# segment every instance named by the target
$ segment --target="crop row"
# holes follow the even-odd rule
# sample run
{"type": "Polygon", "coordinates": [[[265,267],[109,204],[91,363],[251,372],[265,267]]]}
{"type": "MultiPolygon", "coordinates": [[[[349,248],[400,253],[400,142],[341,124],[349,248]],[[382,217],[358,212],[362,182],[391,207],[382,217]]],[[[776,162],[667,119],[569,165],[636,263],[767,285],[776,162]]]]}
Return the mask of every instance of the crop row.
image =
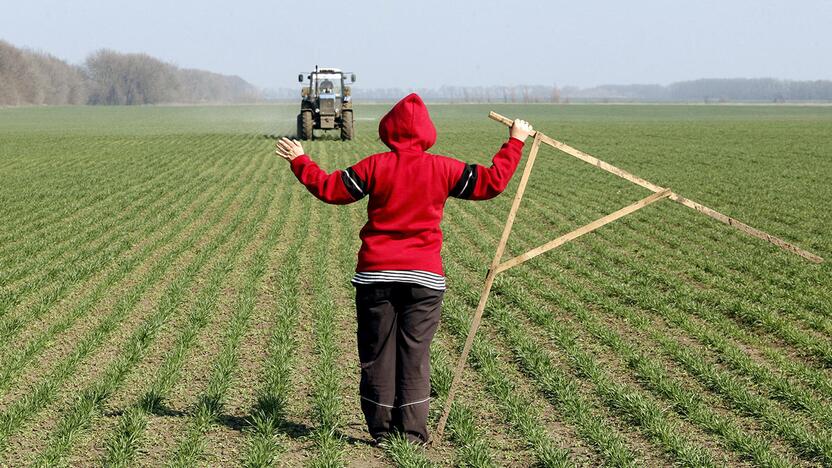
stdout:
{"type": "MultiPolygon", "coordinates": [[[[171,198],[165,197],[160,201],[163,208],[158,209],[154,218],[139,218],[126,231],[136,231],[134,240],[122,238],[117,244],[118,248],[109,250],[96,255],[91,255],[83,262],[70,266],[63,278],[51,278],[44,276],[42,281],[48,281],[50,287],[47,293],[34,302],[26,309],[10,317],[6,317],[0,326],[0,335],[5,340],[9,340],[35,320],[39,319],[48,311],[55,311],[52,307],[72,291],[81,287],[84,280],[96,274],[104,276],[103,283],[84,284],[86,289],[96,288],[115,280],[129,268],[126,264],[139,260],[136,255],[118,258],[127,251],[151,253],[155,250],[143,248],[151,243],[152,236],[168,223],[184,214],[189,218],[194,212],[191,205],[200,195],[202,191],[197,189],[198,185],[194,183],[182,185],[182,189],[171,193],[171,198]],[[131,245],[139,239],[143,239],[139,245],[131,245]]],[[[233,168],[227,166],[225,180],[234,173],[233,168]]],[[[116,240],[108,236],[103,242],[110,243],[116,240]]],[[[218,185],[222,185],[223,180],[217,180],[218,185]]]]}
{"type": "MultiPolygon", "coordinates": [[[[169,350],[150,387],[123,413],[108,440],[105,464],[109,466],[129,466],[134,460],[143,439],[149,415],[163,410],[164,404],[173,386],[176,382],[193,346],[217,309],[218,305],[218,295],[227,273],[233,269],[242,244],[238,244],[236,248],[225,255],[221,262],[214,267],[207,286],[201,292],[181,334],[176,339],[173,348],[169,350]]],[[[287,210],[280,210],[280,217],[262,224],[271,227],[265,239],[258,248],[252,260],[244,280],[245,288],[240,299],[240,303],[253,292],[254,286],[265,271],[268,253],[274,246],[290,213],[297,213],[290,203],[287,210]]],[[[247,236],[254,231],[248,231],[247,236]]]]}
{"type": "MultiPolygon", "coordinates": [[[[83,318],[103,300],[121,280],[143,264],[147,259],[164,251],[163,247],[183,231],[202,215],[221,191],[218,186],[203,193],[203,197],[195,203],[188,216],[177,220],[177,216],[172,214],[168,222],[178,221],[167,227],[167,232],[161,231],[163,234],[154,241],[149,243],[133,255],[119,260],[115,268],[68,312],[64,315],[55,314],[55,321],[44,331],[28,342],[25,346],[19,347],[14,355],[3,357],[4,366],[0,379],[0,389],[5,389],[11,383],[11,379],[33,359],[47,348],[59,334],[69,329],[74,323],[83,318]]],[[[221,208],[231,203],[231,191],[222,203],[221,208]]],[[[23,327],[18,325],[9,336],[15,336],[23,327]]],[[[244,184],[241,178],[236,184],[244,184]]],[[[13,348],[5,348],[6,352],[13,348]]],[[[229,173],[229,180],[233,177],[229,173]]]]}
{"type": "MultiPolygon", "coordinates": [[[[79,339],[74,350],[56,365],[54,369],[32,387],[23,397],[9,405],[0,416],[0,447],[4,448],[9,436],[18,430],[25,421],[30,419],[54,399],[66,379],[73,375],[78,366],[95,351],[132,311],[142,296],[156,284],[170,268],[176,259],[190,251],[205,234],[210,232],[211,225],[220,220],[225,211],[240,194],[226,187],[224,198],[216,210],[215,215],[199,225],[184,239],[157,260],[153,266],[126,292],[121,295],[108,314],[102,317],[96,326],[83,337],[79,339]]],[[[160,325],[158,320],[163,320],[170,311],[169,307],[172,300],[180,298],[181,290],[170,285],[165,301],[159,303],[155,321],[146,322],[143,329],[150,333],[156,328],[147,328],[152,325],[160,325]]],[[[133,349],[125,349],[123,356],[131,356],[131,350],[143,350],[146,340],[153,334],[135,334],[131,342],[136,344],[133,349]]],[[[49,329],[52,333],[68,328],[67,319],[60,326],[49,329]]],[[[202,255],[194,265],[208,260],[208,256],[202,255]]],[[[210,246],[219,247],[216,236],[210,246]]],[[[80,317],[68,317],[70,322],[80,317]]],[[[232,233],[227,230],[223,235],[227,236],[232,233]]],[[[111,374],[119,378],[119,373],[111,374]]],[[[121,364],[116,370],[122,370],[121,364]]],[[[180,285],[184,283],[178,282],[174,284],[180,285]]],[[[131,363],[122,361],[124,365],[131,363]]]]}
{"type": "MultiPolygon", "coordinates": [[[[121,353],[106,369],[103,376],[89,385],[80,395],[77,401],[63,414],[56,430],[52,433],[48,444],[37,460],[37,464],[46,467],[64,463],[68,452],[91,425],[95,418],[100,415],[107,401],[121,386],[128,376],[145,356],[164,325],[172,320],[173,316],[181,311],[181,305],[198,275],[206,274],[208,281],[195,303],[200,306],[200,301],[214,302],[219,289],[228,272],[228,268],[235,257],[253,237],[255,225],[264,218],[270,200],[267,196],[266,200],[257,200],[262,204],[252,218],[246,210],[240,210],[220,234],[209,243],[167,287],[153,315],[138,328],[122,348],[121,353]],[[202,269],[225,245],[233,236],[234,242],[223,255],[211,272],[205,274],[202,269]]],[[[250,206],[255,201],[259,186],[244,206],[250,206]]]]}
{"type": "MultiPolygon", "coordinates": [[[[143,192],[126,194],[135,199],[128,207],[116,206],[98,209],[83,216],[81,222],[71,219],[56,223],[47,236],[34,236],[31,247],[38,255],[31,255],[24,246],[7,255],[17,267],[4,280],[3,310],[20,302],[22,298],[46,286],[51,287],[46,294],[50,300],[40,300],[46,307],[60,298],[66,292],[67,284],[74,285],[128,248],[138,240],[143,239],[147,232],[139,229],[149,217],[161,217],[172,212],[170,208],[180,198],[191,193],[195,184],[203,184],[212,182],[201,177],[194,177],[191,184],[176,184],[183,169],[178,166],[161,173],[164,177],[147,186],[143,192]],[[15,279],[24,286],[15,289],[10,282],[15,279]],[[66,233],[61,228],[66,225],[72,230],[66,233]]],[[[217,159],[206,169],[203,174],[220,173],[214,180],[225,175],[223,169],[216,170],[216,165],[221,160],[217,159]]],[[[216,149],[209,146],[205,149],[208,154],[216,149]]]]}

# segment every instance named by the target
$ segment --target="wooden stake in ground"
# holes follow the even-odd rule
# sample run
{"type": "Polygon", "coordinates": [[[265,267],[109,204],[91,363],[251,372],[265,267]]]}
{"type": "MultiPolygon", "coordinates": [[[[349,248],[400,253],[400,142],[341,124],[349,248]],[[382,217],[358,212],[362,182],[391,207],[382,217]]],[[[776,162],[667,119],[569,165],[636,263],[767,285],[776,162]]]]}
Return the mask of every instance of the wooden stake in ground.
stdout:
{"type": "MultiPolygon", "coordinates": [[[[680,196],[669,189],[661,187],[551,138],[538,131],[533,131],[534,140],[500,240],[486,277],[485,282],[463,349],[456,366],[453,378],[432,443],[441,442],[445,428],[461,377],[483,315],[496,275],[601,227],[662,199],[668,198],[755,237],[762,239],[816,263],[823,262],[822,258],[769,234],[752,227],[698,203],[680,196]],[[521,201],[541,142],[545,143],[564,152],[654,192],[655,193],[628,206],[572,231],[527,252],[501,263],[502,258],[521,201]]],[[[491,111],[490,118],[511,127],[513,120],[491,111]]]]}
{"type": "Polygon", "coordinates": [[[468,336],[457,364],[442,415],[439,421],[433,442],[441,441],[444,430],[461,376],[477,330],[479,326],[493,283],[501,259],[505,248],[521,201],[535,160],[539,149],[542,134],[537,133],[534,138],[532,146],[514,199],[500,240],[486,277],[485,284],[469,330],[468,336]]]}

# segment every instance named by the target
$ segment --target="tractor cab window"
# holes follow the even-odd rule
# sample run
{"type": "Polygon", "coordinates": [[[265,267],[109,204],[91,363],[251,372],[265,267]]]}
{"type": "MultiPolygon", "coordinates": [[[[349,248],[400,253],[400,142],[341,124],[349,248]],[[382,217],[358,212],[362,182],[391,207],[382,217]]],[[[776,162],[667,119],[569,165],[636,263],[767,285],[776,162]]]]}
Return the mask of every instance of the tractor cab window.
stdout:
{"type": "Polygon", "coordinates": [[[322,94],[323,93],[333,93],[333,85],[332,81],[328,80],[323,80],[320,85],[322,94]]]}
{"type": "Polygon", "coordinates": [[[337,96],[342,96],[341,87],[341,81],[340,76],[334,75],[321,75],[317,78],[319,78],[318,84],[319,94],[333,94],[337,96]]]}

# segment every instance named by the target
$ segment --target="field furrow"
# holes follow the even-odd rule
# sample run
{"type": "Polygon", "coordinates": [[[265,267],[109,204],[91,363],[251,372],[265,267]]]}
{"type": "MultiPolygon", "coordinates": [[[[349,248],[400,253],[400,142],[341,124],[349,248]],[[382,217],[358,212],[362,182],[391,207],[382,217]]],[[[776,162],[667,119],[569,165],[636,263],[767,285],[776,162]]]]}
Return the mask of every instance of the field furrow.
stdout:
{"type": "MultiPolygon", "coordinates": [[[[17,339],[18,343],[27,343],[22,348],[18,348],[17,352],[9,357],[10,348],[4,348],[3,360],[6,364],[0,377],[0,389],[5,389],[11,383],[11,379],[33,359],[51,346],[55,338],[71,328],[77,322],[99,306],[100,302],[113,294],[112,288],[117,288],[119,284],[124,283],[123,279],[131,277],[135,271],[141,271],[148,260],[158,260],[168,244],[202,216],[207,209],[221,191],[219,186],[204,193],[199,201],[187,209],[185,213],[180,213],[179,220],[160,236],[145,245],[131,256],[116,264],[115,268],[96,285],[90,285],[87,295],[80,297],[77,303],[66,307],[70,310],[62,315],[63,307],[52,311],[57,320],[53,322],[43,321],[36,326],[27,327],[22,337],[17,339]]],[[[232,193],[226,191],[227,195],[221,203],[230,203],[232,193]]],[[[178,216],[172,216],[170,221],[176,220],[178,216]]],[[[128,294],[125,290],[122,294],[128,294]]]]}
{"type": "MultiPolygon", "coordinates": [[[[225,402],[239,364],[239,345],[250,323],[250,319],[254,310],[256,289],[260,279],[265,272],[265,252],[260,251],[257,257],[249,266],[244,277],[244,283],[236,300],[232,315],[227,325],[222,343],[222,347],[216,356],[207,385],[197,397],[197,402],[190,411],[190,421],[183,438],[169,462],[171,466],[190,466],[199,464],[204,456],[207,433],[219,422],[224,412],[225,402]]],[[[267,250],[273,247],[282,226],[276,223],[272,225],[268,240],[262,247],[267,250]]],[[[267,207],[263,206],[261,216],[265,216],[267,207]]]]}
{"type": "MultiPolygon", "coordinates": [[[[81,396],[68,411],[64,412],[56,430],[52,433],[47,447],[39,456],[35,463],[41,466],[51,466],[57,463],[64,463],[68,451],[88,429],[94,418],[99,415],[106,401],[121,386],[128,375],[146,354],[149,347],[153,345],[162,328],[173,316],[180,313],[180,306],[192,283],[212,257],[217,252],[236,234],[229,256],[233,256],[250,238],[249,234],[265,214],[268,202],[261,204],[261,208],[251,217],[250,211],[256,200],[262,202],[258,197],[262,185],[255,185],[247,196],[243,209],[238,210],[221,231],[207,246],[199,252],[181,274],[169,284],[151,316],[134,332],[122,347],[118,356],[107,368],[98,380],[81,392],[81,396]],[[242,227],[243,233],[236,233],[242,227]]],[[[214,280],[215,284],[210,283],[206,288],[218,287],[223,276],[212,278],[209,273],[209,281],[214,280]]],[[[228,271],[220,264],[217,269],[224,275],[228,271]]]]}
{"type": "MultiPolygon", "coordinates": [[[[0,335],[8,341],[31,322],[39,318],[47,311],[55,311],[55,306],[64,307],[60,300],[76,291],[94,290],[115,280],[125,272],[126,265],[139,260],[128,255],[138,252],[154,252],[146,246],[153,245],[151,241],[156,234],[171,222],[195,212],[189,207],[209,186],[197,177],[195,183],[183,185],[182,189],[172,194],[174,198],[163,200],[164,209],[157,208],[154,217],[137,216],[136,220],[128,226],[128,232],[134,232],[135,238],[131,240],[123,239],[117,243],[119,250],[110,250],[94,255],[88,255],[77,269],[69,272],[64,279],[43,277],[52,287],[40,299],[33,300],[28,307],[11,316],[5,317],[0,327],[0,335]],[[95,282],[103,277],[103,282],[95,282]]],[[[215,179],[215,186],[221,186],[228,175],[221,179],[215,179]]],[[[230,166],[219,166],[230,174],[234,173],[230,166]]],[[[116,241],[107,238],[106,242],[116,241]]]]}
{"type": "MultiPolygon", "coordinates": [[[[133,284],[118,300],[93,328],[78,337],[76,347],[61,360],[42,379],[31,384],[29,389],[6,407],[0,417],[0,447],[5,448],[9,436],[18,431],[21,425],[54,400],[66,380],[72,376],[85,359],[95,352],[132,312],[147,291],[160,280],[173,265],[173,261],[191,250],[206,233],[211,233],[210,227],[221,219],[225,211],[239,194],[229,191],[211,220],[201,225],[158,260],[139,281],[133,284]]],[[[169,308],[161,308],[160,312],[169,312],[169,308]]],[[[208,259],[203,255],[203,261],[208,259]]]]}
{"type": "MultiPolygon", "coordinates": [[[[246,449],[242,455],[242,463],[246,466],[256,467],[272,466],[280,455],[286,452],[286,438],[300,436],[287,417],[287,411],[297,377],[296,363],[302,357],[297,354],[298,344],[298,327],[301,311],[300,298],[303,274],[300,267],[300,256],[309,243],[309,235],[315,227],[310,224],[316,219],[311,216],[301,216],[299,220],[291,226],[289,246],[275,276],[274,292],[276,299],[271,312],[273,316],[273,327],[268,341],[266,361],[263,365],[260,380],[251,383],[257,387],[255,403],[243,429],[247,439],[246,449]]],[[[312,205],[311,197],[303,193],[302,211],[306,212],[312,205]]]]}
{"type": "MultiPolygon", "coordinates": [[[[221,291],[228,291],[228,280],[226,275],[235,268],[235,262],[240,262],[239,253],[245,246],[239,243],[213,267],[209,283],[201,292],[180,334],[176,337],[172,348],[167,351],[160,367],[154,371],[152,383],[121,416],[109,436],[106,446],[106,457],[103,463],[107,465],[127,466],[133,462],[139,449],[148,442],[145,433],[150,415],[164,415],[171,411],[167,403],[171,390],[181,378],[185,364],[193,352],[198,340],[206,340],[211,338],[202,331],[213,328],[212,323],[218,326],[227,315],[218,313],[219,304],[218,297],[221,291]]],[[[250,253],[245,257],[250,264],[249,272],[244,278],[246,287],[251,288],[258,278],[252,276],[264,269],[267,254],[275,245],[289,213],[294,213],[292,205],[277,207],[284,194],[279,194],[272,202],[272,213],[267,222],[260,223],[258,227],[261,231],[270,226],[269,232],[256,235],[259,240],[253,257],[250,253]]],[[[251,235],[254,231],[247,230],[245,235],[251,235]]],[[[249,250],[255,250],[253,245],[249,250]]]]}
{"type": "MultiPolygon", "coordinates": [[[[122,191],[112,189],[104,190],[90,190],[90,184],[79,184],[76,177],[66,178],[68,171],[60,171],[61,167],[54,167],[55,160],[43,159],[49,166],[48,172],[60,186],[61,194],[68,195],[55,200],[57,205],[45,204],[34,210],[26,210],[25,216],[20,216],[21,207],[31,208],[32,199],[45,199],[49,196],[36,191],[46,178],[39,174],[9,172],[15,175],[14,180],[19,184],[14,192],[18,197],[17,201],[9,200],[4,204],[6,216],[2,218],[9,231],[0,238],[4,247],[11,246],[20,241],[28,240],[44,231],[53,236],[51,224],[59,220],[67,220],[79,217],[83,208],[96,208],[101,202],[108,202],[111,198],[127,194],[122,191]],[[13,215],[17,224],[6,223],[13,215]]],[[[97,164],[105,167],[110,179],[119,179],[136,176],[137,167],[133,164],[120,164],[115,168],[108,167],[110,162],[106,160],[97,164]]],[[[165,172],[154,172],[139,174],[140,183],[133,188],[144,188],[165,172]]],[[[165,168],[163,155],[157,155],[145,161],[136,158],[143,163],[138,167],[154,167],[165,168]]],[[[86,171],[87,167],[82,170],[75,168],[76,173],[72,175],[94,180],[96,171],[86,171]]],[[[61,161],[68,167],[79,165],[87,165],[84,159],[66,158],[61,161]]],[[[101,152],[95,150],[95,145],[86,159],[93,160],[102,158],[101,152]]],[[[186,162],[169,157],[168,166],[173,167],[186,162]]],[[[119,197],[127,202],[131,197],[119,197]]],[[[9,252],[2,250],[4,255],[9,252]]]]}

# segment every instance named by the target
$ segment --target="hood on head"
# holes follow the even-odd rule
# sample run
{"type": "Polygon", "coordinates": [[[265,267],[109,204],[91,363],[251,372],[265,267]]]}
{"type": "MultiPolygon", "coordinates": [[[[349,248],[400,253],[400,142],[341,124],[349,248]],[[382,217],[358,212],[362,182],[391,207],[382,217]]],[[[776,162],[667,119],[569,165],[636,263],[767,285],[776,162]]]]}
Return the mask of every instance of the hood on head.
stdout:
{"type": "Polygon", "coordinates": [[[413,93],[400,100],[379,122],[379,134],[382,141],[393,151],[425,151],[436,142],[436,131],[424,102],[417,94],[413,93]]]}

